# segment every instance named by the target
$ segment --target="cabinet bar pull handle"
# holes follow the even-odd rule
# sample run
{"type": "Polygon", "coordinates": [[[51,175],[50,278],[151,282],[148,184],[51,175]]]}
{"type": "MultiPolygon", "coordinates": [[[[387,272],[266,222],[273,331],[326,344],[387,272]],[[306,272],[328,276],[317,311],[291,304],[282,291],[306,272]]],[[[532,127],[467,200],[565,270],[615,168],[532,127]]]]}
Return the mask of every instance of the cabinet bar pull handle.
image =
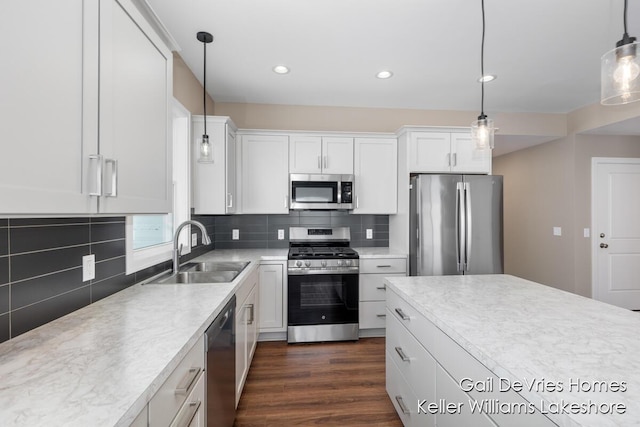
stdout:
{"type": "Polygon", "coordinates": [[[447,155],[447,165],[450,166],[451,166],[451,155],[449,152],[447,155]]]}
{"type": "Polygon", "coordinates": [[[200,373],[201,369],[200,367],[193,367],[189,369],[189,370],[177,386],[175,390],[175,395],[186,395],[194,384],[196,379],[200,373]]]}
{"type": "Polygon", "coordinates": [[[401,308],[396,308],[395,310],[397,314],[402,318],[400,319],[407,321],[411,319],[410,316],[406,315],[401,308]]]}
{"type": "Polygon", "coordinates": [[[284,207],[285,209],[288,208],[288,197],[286,194],[284,197],[284,207]]]}
{"type": "Polygon", "coordinates": [[[321,156],[317,156],[317,165],[319,166],[317,166],[320,171],[322,168],[321,160],[321,156]]]}
{"type": "Polygon", "coordinates": [[[328,156],[324,156],[324,167],[325,169],[328,168],[328,156]]]}
{"type": "Polygon", "coordinates": [[[233,206],[233,195],[231,193],[227,193],[227,208],[232,208],[233,206]]]}
{"type": "Polygon", "coordinates": [[[379,286],[381,287],[376,287],[376,289],[386,291],[386,286],[379,286]]]}
{"type": "Polygon", "coordinates": [[[398,395],[399,396],[395,396],[395,398],[402,412],[407,415],[411,414],[410,410],[407,407],[404,402],[402,397],[398,395]]]}
{"type": "Polygon", "coordinates": [[[105,197],[117,197],[117,171],[118,169],[117,160],[113,159],[105,159],[104,164],[105,162],[105,170],[107,165],[111,163],[111,179],[106,181],[110,184],[109,191],[105,193],[105,197]]]}
{"type": "Polygon", "coordinates": [[[395,347],[395,350],[400,357],[403,362],[410,362],[411,359],[406,355],[401,347],[395,347]]]}
{"type": "Polygon", "coordinates": [[[172,423],[170,427],[187,427],[191,425],[201,405],[201,401],[198,400],[197,402],[189,402],[189,410],[185,412],[182,416],[173,423],[172,423]]]}
{"type": "Polygon", "coordinates": [[[386,317],[386,314],[377,314],[375,315],[379,318],[383,318],[386,317]]]}
{"type": "Polygon", "coordinates": [[[393,266],[389,265],[377,265],[377,268],[390,268],[393,266]]]}
{"type": "Polygon", "coordinates": [[[452,155],[453,161],[453,165],[451,166],[457,166],[457,153],[453,153],[452,155]]]}
{"type": "Polygon", "coordinates": [[[254,320],[255,320],[254,315],[254,304],[250,304],[245,307],[248,309],[249,309],[249,319],[247,320],[247,324],[253,324],[254,320]]]}
{"type": "Polygon", "coordinates": [[[102,175],[103,155],[89,155],[89,161],[95,160],[97,165],[96,168],[95,183],[95,187],[94,191],[89,191],[89,196],[93,196],[100,197],[102,196],[102,175]]]}
{"type": "Polygon", "coordinates": [[[359,208],[359,196],[356,196],[356,208],[359,208]]]}

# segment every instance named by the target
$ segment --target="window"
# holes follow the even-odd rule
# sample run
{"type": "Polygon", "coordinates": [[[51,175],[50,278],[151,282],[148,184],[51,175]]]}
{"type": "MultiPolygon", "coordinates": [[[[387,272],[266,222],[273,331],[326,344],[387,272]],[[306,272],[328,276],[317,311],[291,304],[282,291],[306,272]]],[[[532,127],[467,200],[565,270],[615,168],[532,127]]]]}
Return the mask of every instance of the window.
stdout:
{"type": "MultiPolygon", "coordinates": [[[[173,232],[179,224],[190,218],[190,193],[189,189],[190,175],[190,139],[191,115],[187,109],[174,99],[173,110],[173,214],[159,215],[134,215],[126,217],[126,273],[129,274],[171,259],[173,247],[173,232]]],[[[181,234],[179,243],[183,245],[182,254],[190,253],[191,247],[189,240],[190,233],[188,227],[181,234]]]]}

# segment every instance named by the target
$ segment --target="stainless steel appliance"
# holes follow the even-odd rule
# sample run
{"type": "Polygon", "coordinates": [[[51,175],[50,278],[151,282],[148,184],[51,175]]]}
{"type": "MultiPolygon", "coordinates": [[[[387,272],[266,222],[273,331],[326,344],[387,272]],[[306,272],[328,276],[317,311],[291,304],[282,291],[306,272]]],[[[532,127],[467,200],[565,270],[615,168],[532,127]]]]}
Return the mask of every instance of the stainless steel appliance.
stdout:
{"type": "Polygon", "coordinates": [[[235,394],[236,390],[235,381],[236,368],[234,314],[235,316],[236,299],[234,295],[206,331],[206,362],[205,369],[206,375],[207,411],[207,427],[232,427],[235,419],[235,394]]]}
{"type": "Polygon", "coordinates": [[[288,331],[287,338],[289,343],[328,341],[357,340],[359,327],[359,254],[349,247],[350,231],[349,227],[321,228],[290,227],[290,247],[288,257],[288,331]]]}
{"type": "Polygon", "coordinates": [[[410,275],[427,275],[486,274],[503,273],[503,176],[481,175],[416,175],[411,178],[410,201],[410,275]]]}
{"type": "Polygon", "coordinates": [[[354,179],[354,175],[311,174],[290,174],[290,208],[295,210],[300,209],[345,209],[353,209],[353,199],[354,179]]]}

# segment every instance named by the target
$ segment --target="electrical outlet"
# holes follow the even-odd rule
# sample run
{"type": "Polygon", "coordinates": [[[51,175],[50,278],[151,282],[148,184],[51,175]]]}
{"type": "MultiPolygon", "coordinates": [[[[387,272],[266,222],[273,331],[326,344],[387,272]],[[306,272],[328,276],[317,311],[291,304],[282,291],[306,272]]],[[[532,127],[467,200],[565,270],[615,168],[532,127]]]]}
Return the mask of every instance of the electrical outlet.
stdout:
{"type": "Polygon", "coordinates": [[[83,282],[95,279],[95,255],[90,255],[84,256],[82,257],[83,277],[83,282]]]}
{"type": "Polygon", "coordinates": [[[285,236],[284,231],[286,230],[282,229],[278,229],[278,240],[284,240],[285,236]]]}
{"type": "Polygon", "coordinates": [[[556,236],[560,236],[562,235],[562,231],[561,227],[553,227],[553,235],[556,236]]]}
{"type": "Polygon", "coordinates": [[[239,240],[239,229],[232,229],[232,240],[239,240]]]}
{"type": "Polygon", "coordinates": [[[197,246],[197,233],[193,233],[191,236],[191,246],[193,247],[197,246]]]}
{"type": "Polygon", "coordinates": [[[371,229],[366,229],[366,239],[373,239],[373,230],[371,229]]]}

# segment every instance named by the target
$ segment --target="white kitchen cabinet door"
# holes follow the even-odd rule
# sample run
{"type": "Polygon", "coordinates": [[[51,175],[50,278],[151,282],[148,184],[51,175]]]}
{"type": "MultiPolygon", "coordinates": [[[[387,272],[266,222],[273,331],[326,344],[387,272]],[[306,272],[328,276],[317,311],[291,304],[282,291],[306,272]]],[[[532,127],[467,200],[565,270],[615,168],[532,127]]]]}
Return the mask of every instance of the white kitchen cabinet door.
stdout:
{"type": "Polygon", "coordinates": [[[469,132],[463,133],[451,133],[451,151],[454,156],[451,169],[452,172],[469,173],[474,173],[491,174],[491,161],[492,159],[490,150],[476,150],[469,132]]]}
{"type": "Polygon", "coordinates": [[[101,213],[165,213],[171,211],[172,194],[170,101],[172,97],[172,54],[129,0],[109,0],[100,2],[100,118],[99,135],[100,153],[104,159],[104,189],[99,208],[101,213]]]}
{"type": "Polygon", "coordinates": [[[354,187],[355,203],[354,214],[395,214],[397,210],[397,140],[390,138],[355,138],[355,155],[354,170],[355,182],[354,187]]]}
{"type": "Polygon", "coordinates": [[[258,135],[246,134],[241,137],[240,193],[242,202],[242,213],[249,214],[285,214],[289,212],[289,177],[288,170],[289,138],[285,135],[258,135]]]}
{"type": "Polygon", "coordinates": [[[260,266],[260,279],[259,283],[260,289],[259,309],[260,315],[260,332],[276,332],[285,331],[285,325],[284,302],[285,295],[284,288],[284,263],[278,264],[264,264],[260,266]]]}
{"type": "Polygon", "coordinates": [[[236,293],[237,300],[235,320],[236,346],[236,406],[238,404],[248,373],[251,362],[257,343],[258,330],[259,326],[258,319],[259,314],[257,305],[259,297],[259,288],[258,284],[259,276],[258,272],[254,270],[243,282],[236,293]]]}
{"type": "Polygon", "coordinates": [[[199,154],[199,147],[204,131],[204,116],[192,116],[192,136],[193,206],[195,214],[229,214],[235,212],[237,200],[236,193],[236,127],[228,117],[207,116],[207,132],[211,146],[213,163],[201,163],[197,161],[199,154]]]}
{"type": "Polygon", "coordinates": [[[409,172],[445,173],[450,172],[451,146],[451,134],[439,132],[412,132],[409,138],[408,147],[408,152],[409,172]]]}
{"type": "Polygon", "coordinates": [[[322,172],[322,138],[319,136],[307,136],[293,135],[290,137],[289,156],[289,173],[299,173],[318,174],[322,172]]]}
{"type": "Polygon", "coordinates": [[[290,155],[289,172],[294,173],[317,174],[353,174],[353,167],[354,145],[353,138],[349,137],[329,137],[298,135],[294,134],[290,136],[290,155]]]}
{"type": "Polygon", "coordinates": [[[354,139],[350,137],[322,137],[322,173],[329,174],[353,174],[354,168],[354,139]]]}
{"type": "Polygon", "coordinates": [[[79,0],[33,0],[4,2],[0,16],[0,43],[3,59],[0,74],[2,84],[0,108],[0,214],[41,214],[96,213],[97,201],[83,193],[83,185],[87,185],[87,153],[97,152],[97,102],[98,62],[97,29],[98,3],[79,0]],[[96,25],[84,25],[88,22],[96,25]]]}

